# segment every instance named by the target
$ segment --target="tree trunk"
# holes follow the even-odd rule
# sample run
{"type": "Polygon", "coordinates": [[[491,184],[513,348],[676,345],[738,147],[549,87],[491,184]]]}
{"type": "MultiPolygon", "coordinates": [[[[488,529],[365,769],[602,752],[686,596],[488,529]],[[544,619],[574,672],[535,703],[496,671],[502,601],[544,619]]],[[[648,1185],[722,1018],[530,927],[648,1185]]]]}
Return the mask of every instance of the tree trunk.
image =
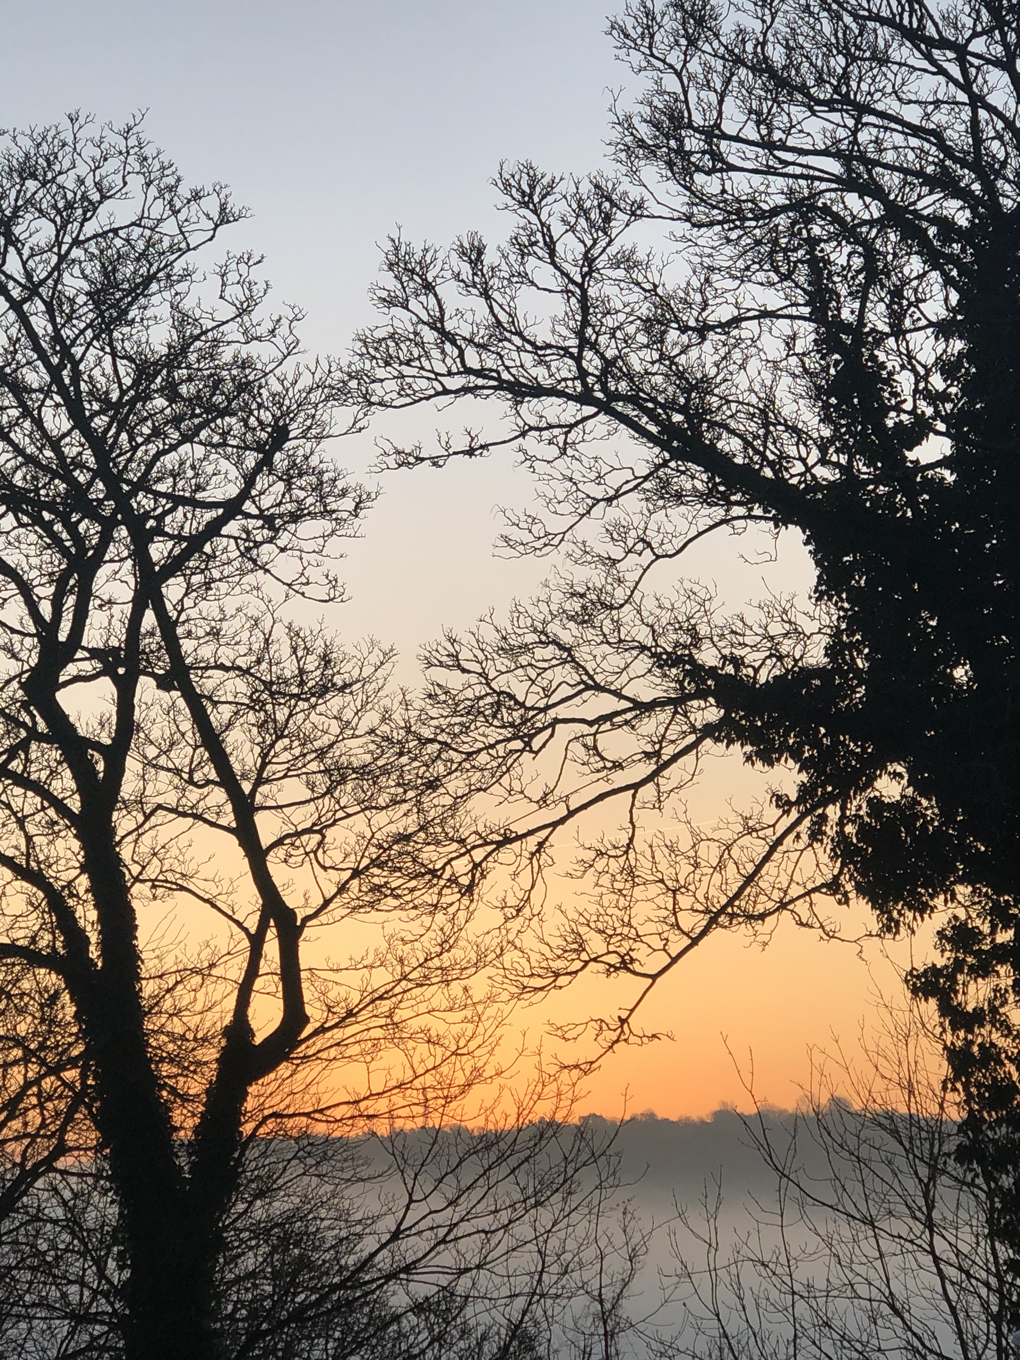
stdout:
{"type": "Polygon", "coordinates": [[[108,1151],[121,1239],[126,1256],[127,1278],[123,1293],[124,1317],[123,1330],[128,1360],[219,1360],[220,1352],[214,1324],[214,1253],[209,1246],[206,1220],[197,1222],[169,1119],[140,1036],[122,1035],[126,1041],[108,1062],[97,1061],[101,1128],[108,1151]]]}
{"type": "Polygon", "coordinates": [[[126,1360],[221,1360],[222,1352],[214,1323],[207,1252],[195,1249],[194,1235],[179,1221],[157,1221],[156,1215],[149,1214],[146,1222],[136,1222],[128,1244],[131,1271],[125,1292],[126,1318],[123,1330],[126,1360]]]}
{"type": "Polygon", "coordinates": [[[116,849],[96,818],[81,838],[100,925],[103,958],[83,1010],[96,1074],[98,1126],[108,1161],[128,1275],[122,1293],[124,1313],[122,1328],[128,1360],[218,1360],[222,1353],[216,1334],[214,1296],[216,1256],[210,1225],[222,1215],[209,1213],[192,1197],[171,1115],[161,1088],[146,1030],[134,912],[116,849]]]}

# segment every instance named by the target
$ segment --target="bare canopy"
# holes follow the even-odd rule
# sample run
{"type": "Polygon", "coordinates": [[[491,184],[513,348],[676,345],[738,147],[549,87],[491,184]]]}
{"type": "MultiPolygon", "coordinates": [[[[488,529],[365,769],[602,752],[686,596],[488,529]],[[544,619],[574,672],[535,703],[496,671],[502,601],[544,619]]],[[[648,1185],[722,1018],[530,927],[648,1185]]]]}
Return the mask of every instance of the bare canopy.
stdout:
{"type": "MultiPolygon", "coordinates": [[[[778,911],[808,896],[863,897],[892,932],[941,912],[940,959],[912,976],[914,990],[937,1001],[975,1134],[990,1120],[1002,1138],[984,1162],[1011,1183],[1017,1160],[1010,1119],[1019,1105],[1014,1021],[1019,893],[1020,769],[1017,536],[1020,513],[1020,12],[995,0],[734,0],[635,0],[610,29],[641,85],[637,101],[615,113],[615,172],[574,181],[525,165],[504,166],[497,183],[514,226],[500,247],[468,234],[447,251],[394,239],[376,297],[386,319],[362,335],[354,369],[365,403],[381,408],[498,398],[505,422],[389,453],[402,466],[518,445],[544,496],[545,512],[518,519],[516,542],[530,551],[570,547],[570,578],[535,605],[434,652],[437,689],[466,746],[481,714],[486,738],[534,751],[555,734],[576,757],[537,796],[572,818],[591,778],[661,807],[706,749],[729,748],[787,780],[772,807],[724,842],[750,846],[739,873],[716,890],[700,919],[763,919],[762,876],[789,850],[804,859],[763,894],[778,911]],[[668,579],[696,540],[749,526],[794,533],[808,549],[813,573],[810,600],[776,600],[727,620],[701,589],[668,579]]],[[[609,890],[569,938],[576,970],[596,965],[652,982],[690,947],[689,867],[701,852],[696,830],[642,839],[634,816],[621,837],[591,852],[609,890]]]]}

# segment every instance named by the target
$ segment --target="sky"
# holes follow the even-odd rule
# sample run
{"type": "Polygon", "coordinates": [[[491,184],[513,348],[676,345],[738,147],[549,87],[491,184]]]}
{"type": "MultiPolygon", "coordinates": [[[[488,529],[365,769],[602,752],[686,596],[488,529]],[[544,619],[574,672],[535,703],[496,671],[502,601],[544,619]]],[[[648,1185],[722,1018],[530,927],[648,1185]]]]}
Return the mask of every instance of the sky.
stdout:
{"type": "MultiPolygon", "coordinates": [[[[504,228],[489,181],[502,159],[530,158],[547,169],[584,173],[604,162],[608,101],[633,80],[604,35],[608,0],[276,0],[179,0],[172,5],[143,0],[1,0],[0,127],[47,123],[76,108],[116,122],[145,109],[148,134],[176,160],[190,182],[226,181],[254,214],[230,242],[264,251],[277,296],[307,309],[305,333],[310,349],[342,352],[353,329],[373,319],[366,291],[377,269],[378,244],[399,224],[408,237],[442,242],[475,227],[496,238],[504,228]]],[[[789,927],[764,951],[737,937],[711,941],[655,995],[644,1023],[674,1033],[675,1039],[614,1057],[591,1083],[586,1105],[604,1114],[651,1109],[663,1116],[702,1115],[726,1101],[746,1106],[750,1070],[757,1096],[789,1107],[810,1078],[809,1050],[855,1041],[877,991],[897,987],[890,965],[789,927]]],[[[412,656],[420,642],[534,590],[549,564],[502,560],[491,549],[500,524],[496,506],[526,501],[528,485],[508,460],[391,476],[346,566],[351,600],[336,622],[347,636],[374,634],[412,656]]],[[[723,578],[727,595],[760,594],[762,571],[708,556],[697,565],[704,580],[723,578]]],[[[600,1007],[606,984],[595,981],[557,1001],[564,1014],[600,1007]]],[[[769,586],[786,585],[800,570],[795,549],[770,577],[769,586]]],[[[357,468],[371,460],[371,439],[362,438],[340,454],[357,468]]],[[[739,800],[741,772],[731,765],[726,776],[739,800]]]]}

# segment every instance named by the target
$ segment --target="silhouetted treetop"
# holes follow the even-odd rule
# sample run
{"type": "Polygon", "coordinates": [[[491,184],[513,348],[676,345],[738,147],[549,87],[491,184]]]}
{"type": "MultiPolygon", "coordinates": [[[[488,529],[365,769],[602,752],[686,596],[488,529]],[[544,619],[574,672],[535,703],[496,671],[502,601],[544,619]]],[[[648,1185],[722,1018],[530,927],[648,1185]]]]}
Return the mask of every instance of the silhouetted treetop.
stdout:
{"type": "Polygon", "coordinates": [[[478,978],[507,945],[507,931],[473,929],[477,866],[465,850],[470,767],[445,763],[417,735],[411,697],[387,686],[392,653],[371,642],[345,649],[306,604],[339,599],[334,561],[371,497],[339,468],[328,439],[343,432],[338,365],[302,356],[295,309],[271,310],[255,256],[230,252],[207,264],[207,250],[241,215],[222,188],[192,189],[131,121],[123,130],[72,116],[64,124],[0,136],[0,1019],[0,1214],[41,1201],[32,1188],[71,1155],[103,1167],[104,1214],[116,1246],[107,1325],[128,1357],[197,1360],[225,1355],[224,1230],[237,1204],[246,1145],[265,1120],[348,1124],[367,1113],[411,1120],[457,1099],[480,1077],[497,1042],[502,1009],[478,978]],[[339,937],[337,959],[312,941],[331,925],[339,937]]]}
{"type": "MultiPolygon", "coordinates": [[[[930,5],[909,0],[790,0],[712,5],[693,0],[634,2],[610,29],[641,85],[634,104],[616,109],[613,172],[574,181],[524,165],[503,167],[497,183],[514,226],[497,248],[470,234],[445,251],[392,241],[377,298],[387,320],[362,336],[356,370],[367,404],[396,408],[452,398],[498,398],[506,420],[428,448],[391,449],[399,465],[516,445],[537,478],[546,509],[517,519],[518,542],[537,552],[569,544],[574,579],[535,608],[438,653],[451,710],[512,693],[534,747],[554,731],[572,734],[580,765],[656,790],[681,758],[712,744],[740,749],[752,764],[796,772],[792,796],[777,796],[776,835],[793,825],[830,863],[818,887],[863,895],[888,929],[950,907],[940,936],[945,958],[913,979],[938,1000],[952,1033],[958,1074],[985,1113],[1012,1106],[1016,1093],[1011,1023],[1020,901],[1020,652],[1016,523],[1020,522],[1020,217],[1020,10],[973,0],[930,5]],[[814,568],[810,604],[783,600],[726,621],[690,585],[667,591],[662,573],[704,534],[753,524],[800,535],[814,568]],[[602,730],[636,734],[626,755],[596,734],[602,730]]],[[[660,974],[686,945],[663,905],[655,944],[629,921],[611,965],[642,977],[660,974]]],[[[610,881],[676,901],[682,877],[636,852],[616,843],[610,881]]]]}

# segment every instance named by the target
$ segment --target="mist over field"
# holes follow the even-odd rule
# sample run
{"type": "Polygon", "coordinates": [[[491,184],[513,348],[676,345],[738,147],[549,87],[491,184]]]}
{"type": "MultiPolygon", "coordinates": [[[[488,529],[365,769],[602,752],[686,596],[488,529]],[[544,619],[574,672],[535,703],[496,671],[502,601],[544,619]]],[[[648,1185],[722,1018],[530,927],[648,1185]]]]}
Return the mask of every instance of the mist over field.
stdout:
{"type": "MultiPolygon", "coordinates": [[[[613,1354],[622,1357],[670,1356],[675,1360],[710,1360],[720,1354],[829,1360],[866,1355],[1008,1355],[1006,1316],[995,1302],[1000,1267],[988,1252],[987,1213],[980,1187],[956,1162],[956,1123],[938,1115],[880,1109],[862,1110],[836,1099],[798,1112],[764,1108],[749,1117],[723,1108],[707,1119],[663,1119],[648,1113],[617,1124],[592,1115],[579,1126],[602,1153],[602,1210],[583,1229],[601,1262],[601,1286],[618,1306],[613,1354]]],[[[431,1149],[416,1166],[443,1165],[445,1145],[486,1137],[481,1132],[416,1130],[366,1145],[383,1197],[394,1180],[390,1159],[398,1146],[431,1149]]],[[[564,1355],[571,1354],[569,1319],[590,1318],[590,1279],[553,1327],[564,1355]]],[[[524,1250],[509,1263],[518,1290],[526,1289],[536,1262],[524,1250]]],[[[590,1168],[581,1177],[594,1186],[590,1168]]]]}

